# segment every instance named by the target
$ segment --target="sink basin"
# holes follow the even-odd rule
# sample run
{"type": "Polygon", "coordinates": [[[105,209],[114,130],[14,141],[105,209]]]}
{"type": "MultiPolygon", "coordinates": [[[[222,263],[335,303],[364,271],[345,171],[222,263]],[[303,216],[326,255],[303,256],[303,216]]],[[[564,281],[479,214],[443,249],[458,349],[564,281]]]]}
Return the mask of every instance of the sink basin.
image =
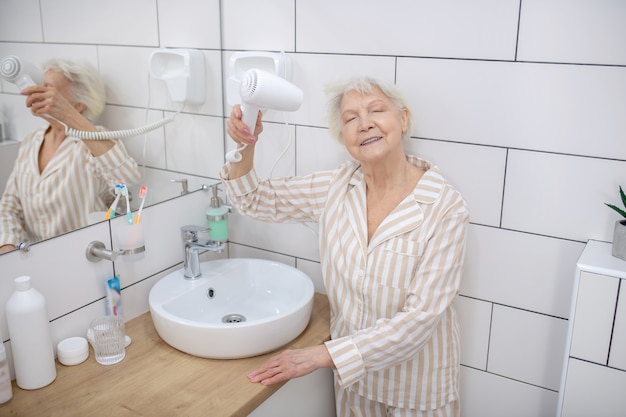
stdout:
{"type": "Polygon", "coordinates": [[[281,263],[260,259],[234,258],[204,262],[200,265],[202,276],[194,280],[184,278],[182,268],[164,277],[155,284],[149,293],[149,303],[152,319],[159,336],[172,347],[195,356],[216,359],[231,359],[255,356],[278,349],[296,338],[307,326],[311,315],[314,293],[314,287],[310,278],[300,270],[281,263]]]}

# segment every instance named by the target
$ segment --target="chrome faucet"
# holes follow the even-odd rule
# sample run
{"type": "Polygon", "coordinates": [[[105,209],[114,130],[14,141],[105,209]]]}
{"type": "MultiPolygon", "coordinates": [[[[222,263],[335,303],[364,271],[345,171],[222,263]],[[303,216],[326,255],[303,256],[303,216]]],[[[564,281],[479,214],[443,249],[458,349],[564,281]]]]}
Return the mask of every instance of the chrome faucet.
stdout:
{"type": "Polygon", "coordinates": [[[185,278],[196,279],[201,276],[199,256],[199,252],[205,250],[221,253],[225,247],[225,243],[221,242],[213,241],[209,239],[203,240],[198,239],[198,234],[204,232],[209,233],[211,228],[200,226],[188,225],[180,228],[184,254],[184,261],[183,265],[185,278]]]}

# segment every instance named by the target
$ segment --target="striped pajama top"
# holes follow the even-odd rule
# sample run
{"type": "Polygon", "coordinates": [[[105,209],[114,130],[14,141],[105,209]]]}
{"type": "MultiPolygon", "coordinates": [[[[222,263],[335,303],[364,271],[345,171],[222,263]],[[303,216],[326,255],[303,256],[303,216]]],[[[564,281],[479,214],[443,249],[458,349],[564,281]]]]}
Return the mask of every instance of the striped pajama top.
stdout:
{"type": "Polygon", "coordinates": [[[408,161],[426,171],[415,188],[383,221],[368,243],[366,211],[366,183],[358,162],[350,161],[334,171],[320,172],[301,177],[280,178],[260,181],[254,171],[234,180],[228,180],[228,163],[220,174],[231,202],[243,214],[269,222],[318,222],[321,266],[331,309],[331,339],[326,345],[334,363],[336,380],[343,387],[369,399],[396,407],[426,410],[438,408],[457,399],[460,364],[460,339],[455,310],[451,304],[459,289],[469,211],[463,198],[442,176],[438,168],[419,158],[407,156],[408,161]]]}
{"type": "Polygon", "coordinates": [[[9,244],[15,245],[22,241],[35,242],[83,227],[88,224],[88,213],[96,211],[106,211],[111,201],[115,183],[124,182],[132,185],[140,180],[140,174],[136,162],[129,155],[121,142],[114,140],[115,144],[110,150],[95,158],[81,139],[69,137],[65,139],[43,171],[39,172],[38,161],[39,153],[48,125],[44,125],[30,134],[22,140],[14,167],[0,201],[0,245],[9,244]]]}

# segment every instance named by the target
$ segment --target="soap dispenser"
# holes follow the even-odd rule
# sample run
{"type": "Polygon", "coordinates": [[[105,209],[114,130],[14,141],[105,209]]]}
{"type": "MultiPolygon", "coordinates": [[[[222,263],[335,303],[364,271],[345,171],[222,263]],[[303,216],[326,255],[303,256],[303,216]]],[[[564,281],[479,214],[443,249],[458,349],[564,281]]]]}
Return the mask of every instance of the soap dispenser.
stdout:
{"type": "Polygon", "coordinates": [[[218,184],[210,186],[212,194],[210,206],[205,212],[210,230],[210,239],[214,241],[223,242],[228,241],[228,222],[227,218],[228,212],[228,207],[224,206],[222,201],[218,194],[218,184]]]}

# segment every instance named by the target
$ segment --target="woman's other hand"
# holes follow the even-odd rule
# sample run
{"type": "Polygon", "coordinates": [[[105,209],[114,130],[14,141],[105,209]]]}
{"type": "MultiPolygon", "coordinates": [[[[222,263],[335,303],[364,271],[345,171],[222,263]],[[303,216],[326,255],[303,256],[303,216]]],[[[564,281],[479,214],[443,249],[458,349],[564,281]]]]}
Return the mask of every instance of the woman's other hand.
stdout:
{"type": "Polygon", "coordinates": [[[299,349],[284,351],[278,355],[271,358],[259,368],[249,373],[248,376],[251,382],[259,382],[264,385],[270,385],[309,374],[319,368],[328,367],[332,365],[332,360],[325,345],[316,346],[299,349]]]}

